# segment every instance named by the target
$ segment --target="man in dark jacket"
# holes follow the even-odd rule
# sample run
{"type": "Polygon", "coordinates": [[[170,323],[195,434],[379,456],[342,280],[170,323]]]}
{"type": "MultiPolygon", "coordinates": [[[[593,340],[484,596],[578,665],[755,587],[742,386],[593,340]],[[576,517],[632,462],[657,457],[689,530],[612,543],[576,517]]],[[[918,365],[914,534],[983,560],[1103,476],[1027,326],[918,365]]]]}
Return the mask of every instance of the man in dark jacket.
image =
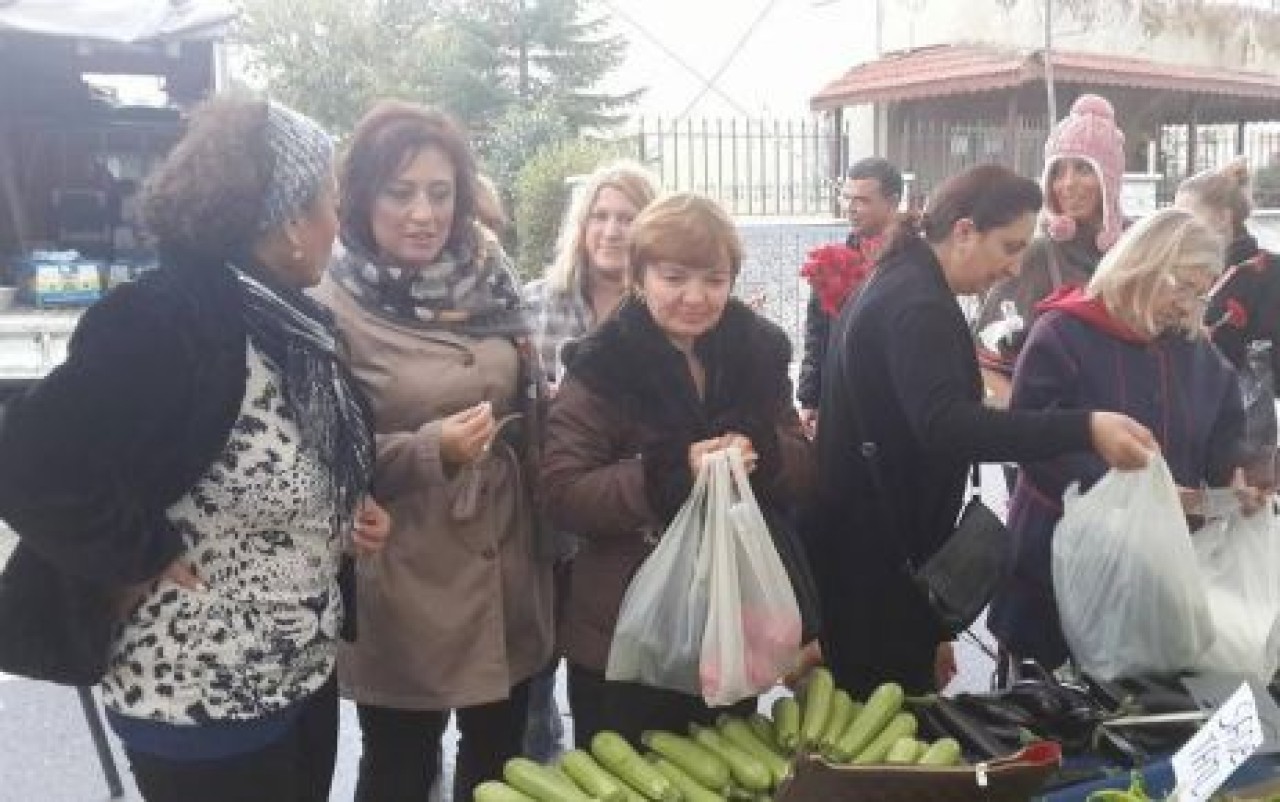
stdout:
{"type": "MultiPolygon", "coordinates": [[[[840,196],[851,224],[851,231],[845,243],[849,248],[862,251],[868,259],[874,260],[901,200],[903,191],[903,179],[899,170],[887,160],[877,157],[868,157],[857,162],[849,170],[840,196]]],[[[823,309],[819,293],[815,290],[811,295],[806,313],[803,356],[799,376],[797,396],[801,409],[801,421],[811,438],[816,430],[817,409],[821,395],[821,373],[833,316],[823,309]]]]}

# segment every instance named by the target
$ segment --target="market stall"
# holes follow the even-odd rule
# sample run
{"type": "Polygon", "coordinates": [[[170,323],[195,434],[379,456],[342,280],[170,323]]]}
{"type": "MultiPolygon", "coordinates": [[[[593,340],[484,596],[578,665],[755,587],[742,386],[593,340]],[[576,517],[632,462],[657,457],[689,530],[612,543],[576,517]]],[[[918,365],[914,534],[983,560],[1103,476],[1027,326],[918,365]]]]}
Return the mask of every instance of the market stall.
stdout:
{"type": "Polygon", "coordinates": [[[216,90],[217,44],[234,12],[223,2],[153,0],[59,1],[18,0],[0,5],[0,384],[11,386],[39,378],[60,360],[79,311],[116,283],[132,279],[155,262],[139,224],[138,193],[146,174],[180,136],[184,110],[216,90]],[[141,83],[149,88],[141,101],[128,96],[141,83]]]}

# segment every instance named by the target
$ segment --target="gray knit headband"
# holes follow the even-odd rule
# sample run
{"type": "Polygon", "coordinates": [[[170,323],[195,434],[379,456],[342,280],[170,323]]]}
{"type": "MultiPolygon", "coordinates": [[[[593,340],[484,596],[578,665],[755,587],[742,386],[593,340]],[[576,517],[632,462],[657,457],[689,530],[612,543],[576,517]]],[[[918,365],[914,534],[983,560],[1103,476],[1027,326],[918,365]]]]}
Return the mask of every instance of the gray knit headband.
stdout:
{"type": "Polygon", "coordinates": [[[331,174],[334,150],[332,138],[312,120],[276,102],[269,102],[267,115],[266,142],[274,157],[274,167],[264,202],[264,214],[259,229],[266,231],[281,225],[297,215],[318,193],[324,180],[331,174]]]}

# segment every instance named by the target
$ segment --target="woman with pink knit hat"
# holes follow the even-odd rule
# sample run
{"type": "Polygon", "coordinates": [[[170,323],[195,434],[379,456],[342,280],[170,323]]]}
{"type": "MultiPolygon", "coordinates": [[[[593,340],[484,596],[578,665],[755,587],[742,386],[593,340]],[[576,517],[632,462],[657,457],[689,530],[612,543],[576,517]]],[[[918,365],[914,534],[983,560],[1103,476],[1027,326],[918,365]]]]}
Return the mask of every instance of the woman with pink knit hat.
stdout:
{"type": "Polygon", "coordinates": [[[985,297],[976,326],[980,362],[989,397],[1001,405],[1007,403],[1013,365],[1036,313],[1035,305],[1060,287],[1087,284],[1103,254],[1117,241],[1125,226],[1120,204],[1125,160],[1123,132],[1116,126],[1112,105],[1099,95],[1087,94],[1078,97],[1067,116],[1053,128],[1045,144],[1045,166],[1041,182],[1047,201],[1039,223],[1042,235],[1027,248],[1020,274],[997,285],[985,297]]]}

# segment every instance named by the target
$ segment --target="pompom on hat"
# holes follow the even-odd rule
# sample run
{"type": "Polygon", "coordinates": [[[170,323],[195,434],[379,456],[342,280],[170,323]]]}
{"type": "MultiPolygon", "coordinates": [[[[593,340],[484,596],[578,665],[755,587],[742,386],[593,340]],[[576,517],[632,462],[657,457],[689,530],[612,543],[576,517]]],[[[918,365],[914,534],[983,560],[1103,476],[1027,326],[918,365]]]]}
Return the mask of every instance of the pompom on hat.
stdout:
{"type": "Polygon", "coordinates": [[[1064,159],[1081,159],[1090,164],[1099,178],[1103,206],[1101,226],[1096,238],[1096,244],[1100,251],[1106,252],[1118,239],[1123,231],[1124,219],[1119,205],[1125,164],[1124,135],[1116,125],[1113,107],[1104,97],[1086,93],[1076,100],[1067,116],[1054,127],[1045,144],[1045,167],[1041,182],[1046,198],[1043,225],[1048,236],[1055,241],[1073,240],[1077,230],[1077,221],[1061,213],[1053,196],[1050,177],[1056,163],[1064,159]]]}

